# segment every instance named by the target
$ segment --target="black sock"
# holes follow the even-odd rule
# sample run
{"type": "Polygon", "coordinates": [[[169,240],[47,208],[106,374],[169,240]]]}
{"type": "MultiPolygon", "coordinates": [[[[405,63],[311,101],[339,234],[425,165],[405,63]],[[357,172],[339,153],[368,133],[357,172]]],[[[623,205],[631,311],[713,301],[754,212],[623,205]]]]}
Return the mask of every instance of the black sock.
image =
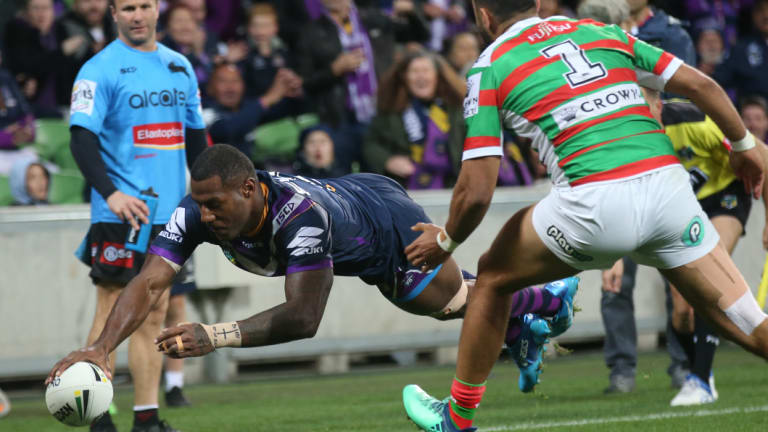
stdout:
{"type": "Polygon", "coordinates": [[[112,421],[110,413],[108,411],[105,413],[91,424],[91,428],[102,426],[106,426],[113,425],[113,421],[112,421]]]}
{"type": "Polygon", "coordinates": [[[719,344],[719,339],[706,321],[702,319],[697,315],[695,318],[695,327],[694,331],[695,337],[695,362],[693,362],[691,371],[706,383],[708,384],[716,349],[719,344]]]}
{"type": "Polygon", "coordinates": [[[134,411],[134,424],[140,424],[142,425],[159,423],[158,412],[158,408],[154,408],[145,410],[134,411]]]}
{"type": "Polygon", "coordinates": [[[694,333],[682,333],[677,330],[673,328],[673,331],[680,345],[685,353],[688,360],[688,364],[692,366],[695,363],[696,355],[694,340],[694,333]]]}

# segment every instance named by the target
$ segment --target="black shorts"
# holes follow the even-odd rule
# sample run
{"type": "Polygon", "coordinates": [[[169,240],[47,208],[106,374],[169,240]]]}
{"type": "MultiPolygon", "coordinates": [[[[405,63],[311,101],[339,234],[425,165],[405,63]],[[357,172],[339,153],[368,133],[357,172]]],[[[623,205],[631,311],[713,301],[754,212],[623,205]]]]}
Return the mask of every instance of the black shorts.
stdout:
{"type": "MultiPolygon", "coordinates": [[[[86,247],[79,257],[82,262],[91,267],[90,276],[94,284],[114,284],[124,286],[134,277],[138,274],[146,258],[146,254],[125,249],[125,241],[131,229],[130,224],[102,223],[96,223],[91,225],[85,240],[86,247]]],[[[174,281],[171,295],[187,293],[195,289],[193,274],[185,265],[174,281]]],[[[165,225],[153,225],[150,237],[150,242],[162,231],[165,225]]]]}
{"type": "Polygon", "coordinates": [[[710,219],[719,216],[725,215],[735,217],[742,225],[743,229],[742,236],[746,233],[745,229],[747,221],[752,204],[751,196],[745,191],[743,182],[739,180],[735,180],[724,189],[699,201],[703,209],[710,219]]]}

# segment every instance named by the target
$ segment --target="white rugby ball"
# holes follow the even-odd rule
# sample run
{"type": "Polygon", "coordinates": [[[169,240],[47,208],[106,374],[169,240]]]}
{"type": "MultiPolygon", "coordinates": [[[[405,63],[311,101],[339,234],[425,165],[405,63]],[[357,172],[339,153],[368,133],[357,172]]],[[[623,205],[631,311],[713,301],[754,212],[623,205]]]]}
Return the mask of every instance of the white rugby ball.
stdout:
{"type": "Polygon", "coordinates": [[[45,397],[48,410],[58,421],[71,426],[88,426],[108,410],[113,397],[113,388],[111,382],[100,368],[92,363],[84,362],[77,362],[64,371],[60,376],[55,378],[47,387],[45,397]]]}

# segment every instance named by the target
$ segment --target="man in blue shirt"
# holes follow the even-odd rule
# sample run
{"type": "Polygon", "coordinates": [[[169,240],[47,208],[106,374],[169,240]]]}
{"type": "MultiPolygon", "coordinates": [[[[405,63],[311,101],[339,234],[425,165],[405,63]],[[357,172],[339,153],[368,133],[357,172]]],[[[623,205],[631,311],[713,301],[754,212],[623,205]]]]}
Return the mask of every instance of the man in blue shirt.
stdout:
{"type": "MultiPolygon", "coordinates": [[[[201,116],[198,87],[194,72],[185,57],[156,42],[155,31],[158,17],[157,0],[114,0],[110,5],[113,18],[117,24],[118,38],[86,63],[79,72],[73,87],[71,106],[71,149],[80,169],[91,185],[91,227],[87,236],[82,260],[91,267],[90,275],[97,288],[97,308],[88,343],[93,342],[101,332],[108,314],[124,286],[137,274],[146,255],[125,249],[126,239],[131,229],[139,230],[139,223],[153,224],[155,235],[169,219],[177,203],[185,193],[185,167],[205,146],[204,125],[201,116]],[[149,220],[148,206],[137,196],[150,188],[160,197],[154,219],[149,220]]],[[[168,302],[166,297],[152,307],[147,319],[138,328],[129,347],[129,363],[135,387],[133,432],[174,430],[158,418],[158,389],[163,358],[153,350],[153,339],[162,327],[168,302]]],[[[92,430],[116,431],[109,416],[105,415],[92,425],[92,430]]]]}
{"type": "MultiPolygon", "coordinates": [[[[71,354],[52,369],[50,379],[76,361],[91,361],[107,369],[107,355],[142,322],[150,307],[162,298],[168,284],[200,243],[217,244],[233,264],[251,273],[270,277],[285,276],[286,302],[240,321],[214,324],[184,324],[164,330],[157,339],[160,350],[174,358],[204,355],[219,347],[246,347],[271,345],[314,336],[322,319],[334,275],[357,276],[369,285],[376,285],[389,301],[408,312],[443,320],[463,317],[467,299],[474,284],[474,277],[462,271],[452,258],[431,271],[408,263],[404,248],[420,233],[411,227],[430,221],[425,213],[395,181],[375,174],[360,174],[322,180],[257,171],[245,155],[229,145],[215,145],[202,153],[192,168],[192,194],[182,200],[165,228],[152,243],[146,265],[127,287],[115,306],[99,339],[89,347],[71,354]]],[[[545,288],[533,287],[522,290],[509,306],[513,312],[505,342],[510,348],[521,371],[520,390],[531,391],[538,381],[542,346],[546,337],[564,332],[572,321],[572,301],[578,278],[550,283],[545,288]]]]}

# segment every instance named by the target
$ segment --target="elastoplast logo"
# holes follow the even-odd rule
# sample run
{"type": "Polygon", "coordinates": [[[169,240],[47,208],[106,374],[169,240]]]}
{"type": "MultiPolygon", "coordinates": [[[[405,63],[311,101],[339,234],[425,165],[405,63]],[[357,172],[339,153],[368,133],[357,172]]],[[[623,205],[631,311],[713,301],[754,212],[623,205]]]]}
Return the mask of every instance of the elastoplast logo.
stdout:
{"type": "Polygon", "coordinates": [[[697,246],[701,243],[704,237],[705,233],[703,221],[700,217],[696,216],[691,221],[687,226],[683,233],[682,240],[685,245],[690,247],[697,246]]]}
{"type": "Polygon", "coordinates": [[[182,91],[175,88],[171,89],[165,89],[157,91],[144,91],[140,93],[135,93],[128,97],[129,106],[134,109],[140,109],[150,107],[157,107],[159,106],[166,107],[185,106],[186,98],[186,94],[182,91]]]}
{"type": "Polygon", "coordinates": [[[547,235],[555,240],[558,246],[567,254],[571,256],[579,261],[592,261],[593,257],[583,254],[578,251],[566,240],[564,235],[562,231],[558,228],[552,225],[547,229],[547,235]]]}
{"type": "Polygon", "coordinates": [[[133,127],[133,133],[134,145],[137,147],[143,147],[168,150],[182,148],[184,144],[184,132],[181,122],[168,122],[166,123],[159,123],[142,125],[133,127]]]}

